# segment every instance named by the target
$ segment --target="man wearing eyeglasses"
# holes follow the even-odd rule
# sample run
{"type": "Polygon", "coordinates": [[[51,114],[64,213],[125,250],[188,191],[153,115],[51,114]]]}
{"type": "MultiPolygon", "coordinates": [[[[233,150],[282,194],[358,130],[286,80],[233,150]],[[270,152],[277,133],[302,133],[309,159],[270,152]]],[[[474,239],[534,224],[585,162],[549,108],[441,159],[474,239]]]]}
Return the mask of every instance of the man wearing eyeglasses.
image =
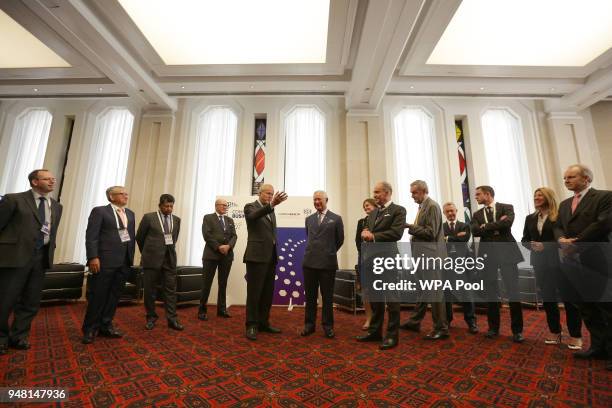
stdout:
{"type": "Polygon", "coordinates": [[[86,248],[87,258],[90,274],[88,278],[87,309],[82,328],[84,334],[82,342],[88,344],[92,343],[97,335],[112,338],[120,338],[124,335],[113,326],[113,320],[119,299],[133,263],[135,248],[135,214],[126,207],[128,200],[128,194],[125,188],[121,186],[114,186],[106,189],[106,196],[110,204],[93,208],[89,216],[86,234],[86,248]]]}
{"type": "Polygon", "coordinates": [[[25,350],[30,349],[29,336],[31,324],[38,311],[43,287],[44,271],[52,266],[56,244],[56,235],[60,222],[63,207],[49,195],[55,188],[56,180],[52,173],[45,169],[39,169],[31,172],[28,176],[31,190],[15,194],[8,194],[0,200],[0,355],[7,354],[9,346],[16,349],[25,350]],[[9,316],[13,312],[13,321],[9,327],[9,316]]]}
{"type": "Polygon", "coordinates": [[[205,321],[208,319],[207,312],[207,304],[213,280],[217,269],[218,271],[217,316],[223,318],[230,318],[226,305],[226,291],[227,283],[234,257],[233,250],[237,240],[237,236],[234,221],[227,215],[228,204],[226,200],[222,199],[217,199],[215,203],[215,212],[204,216],[203,220],[202,231],[205,242],[205,246],[203,254],[203,286],[198,314],[199,319],[205,321]]]}

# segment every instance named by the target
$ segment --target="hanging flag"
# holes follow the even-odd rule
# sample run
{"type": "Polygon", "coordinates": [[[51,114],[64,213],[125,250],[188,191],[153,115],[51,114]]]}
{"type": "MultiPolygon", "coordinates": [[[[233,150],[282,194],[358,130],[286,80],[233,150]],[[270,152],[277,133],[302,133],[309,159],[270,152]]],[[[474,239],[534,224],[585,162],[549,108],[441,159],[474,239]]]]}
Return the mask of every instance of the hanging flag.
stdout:
{"type": "Polygon", "coordinates": [[[462,120],[455,120],[456,139],[457,141],[459,164],[460,176],[463,199],[465,222],[469,223],[471,219],[471,204],[467,166],[467,162],[465,152],[465,146],[462,120]]]}
{"type": "Polygon", "coordinates": [[[259,118],[255,120],[255,127],[253,167],[252,195],[257,195],[260,187],[264,182],[265,158],[266,146],[267,118],[259,118]]]}

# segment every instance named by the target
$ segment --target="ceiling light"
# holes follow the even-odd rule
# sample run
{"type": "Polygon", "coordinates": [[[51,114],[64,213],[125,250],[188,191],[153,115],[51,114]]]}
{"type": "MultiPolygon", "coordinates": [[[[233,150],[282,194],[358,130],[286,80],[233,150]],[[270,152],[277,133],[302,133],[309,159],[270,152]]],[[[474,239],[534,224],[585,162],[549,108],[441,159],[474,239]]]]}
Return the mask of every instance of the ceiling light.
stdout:
{"type": "Polygon", "coordinates": [[[552,88],[551,86],[550,91],[554,91],[557,89],[553,87],[552,88]]]}
{"type": "Polygon", "coordinates": [[[415,88],[414,85],[410,85],[409,87],[410,89],[414,89],[415,88]]]}
{"type": "Polygon", "coordinates": [[[33,88],[34,93],[35,92],[38,92],[40,90],[37,88],[33,88]]]}
{"type": "Polygon", "coordinates": [[[324,89],[328,88],[327,87],[327,85],[322,85],[321,87],[324,89]]]}
{"type": "Polygon", "coordinates": [[[59,67],[69,67],[72,65],[69,64],[8,15],[4,11],[0,10],[0,51],[0,68],[36,68],[59,67]]]}
{"type": "Polygon", "coordinates": [[[180,86],[181,89],[185,89],[185,86],[183,85],[180,86]]]}
{"type": "Polygon", "coordinates": [[[481,90],[485,90],[485,88],[483,87],[478,88],[481,90]]]}
{"type": "Polygon", "coordinates": [[[100,87],[99,86],[98,91],[102,91],[103,89],[104,88],[100,87]]]}
{"type": "Polygon", "coordinates": [[[463,0],[428,59],[426,64],[463,65],[534,66],[584,66],[608,50],[612,45],[612,1],[596,0],[569,1],[549,0],[515,0],[511,1],[493,0],[463,0]]]}
{"type": "Polygon", "coordinates": [[[181,0],[170,1],[164,0],[118,0],[122,6],[164,62],[168,65],[223,64],[325,63],[326,58],[330,0],[269,0],[263,1],[243,0],[221,1],[181,0]]]}
{"type": "Polygon", "coordinates": [[[254,85],[250,85],[249,87],[250,89],[254,89],[254,85]]]}

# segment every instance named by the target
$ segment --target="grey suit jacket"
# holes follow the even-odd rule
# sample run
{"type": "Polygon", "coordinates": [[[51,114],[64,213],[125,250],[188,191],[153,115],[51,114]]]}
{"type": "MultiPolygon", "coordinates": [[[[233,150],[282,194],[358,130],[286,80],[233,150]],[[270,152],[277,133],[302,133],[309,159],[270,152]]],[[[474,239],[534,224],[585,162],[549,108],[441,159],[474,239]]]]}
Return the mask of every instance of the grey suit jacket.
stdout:
{"type": "Polygon", "coordinates": [[[270,262],[277,263],[276,250],[276,219],[274,214],[274,210],[269,204],[262,206],[257,200],[246,205],[244,211],[248,234],[247,244],[243,259],[243,262],[266,263],[270,262]]]}
{"type": "MultiPolygon", "coordinates": [[[[42,221],[39,216],[32,191],[27,191],[14,194],[8,194],[0,200],[0,268],[17,268],[24,267],[29,261],[34,253],[37,238],[42,227],[42,221]]],[[[62,213],[62,205],[51,198],[51,229],[49,238],[48,266],[52,266],[56,244],[56,236],[62,213]]]]}
{"type": "Polygon", "coordinates": [[[316,212],[305,219],[305,224],[307,236],[307,240],[303,263],[303,267],[318,269],[338,269],[337,252],[343,244],[344,240],[344,231],[342,219],[340,216],[328,210],[320,225],[318,224],[318,212],[316,212]]]}
{"type": "Polygon", "coordinates": [[[176,252],[175,245],[178,239],[180,230],[180,218],[172,214],[172,235],[174,244],[167,246],[165,243],[164,233],[158,217],[158,212],[152,212],[144,215],[139,225],[136,235],[136,241],[141,252],[141,265],[145,268],[156,269],[161,268],[166,253],[166,249],[170,249],[170,256],[172,267],[176,268],[176,252]]]}
{"type": "Polygon", "coordinates": [[[409,228],[409,233],[411,237],[413,256],[420,256],[421,254],[432,257],[446,257],[446,247],[445,243],[441,209],[435,201],[428,196],[421,204],[417,222],[409,228]]]}
{"type": "Polygon", "coordinates": [[[212,261],[218,261],[225,258],[233,261],[234,257],[233,249],[237,241],[237,236],[235,226],[233,219],[227,216],[222,216],[226,227],[224,230],[215,212],[204,216],[203,220],[202,231],[205,242],[205,245],[203,255],[203,261],[211,260],[212,261]],[[218,250],[219,245],[230,245],[230,251],[225,255],[221,254],[218,250]]]}

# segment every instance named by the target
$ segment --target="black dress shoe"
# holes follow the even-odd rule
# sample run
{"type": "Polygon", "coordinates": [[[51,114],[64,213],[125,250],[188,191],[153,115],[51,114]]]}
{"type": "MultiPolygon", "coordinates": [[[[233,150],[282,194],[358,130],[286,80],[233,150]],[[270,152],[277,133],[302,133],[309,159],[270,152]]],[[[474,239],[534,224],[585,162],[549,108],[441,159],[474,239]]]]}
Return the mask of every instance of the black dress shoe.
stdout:
{"type": "Polygon", "coordinates": [[[582,351],[577,352],[573,354],[574,358],[581,359],[598,359],[602,360],[606,358],[606,354],[603,350],[589,348],[588,350],[582,351]]]}
{"type": "Polygon", "coordinates": [[[198,319],[202,321],[207,321],[208,319],[207,313],[205,312],[199,312],[198,315],[198,319]]]}
{"type": "Polygon", "coordinates": [[[256,340],[257,338],[257,328],[253,326],[248,328],[247,327],[246,334],[247,339],[252,340],[256,340]]]}
{"type": "Polygon", "coordinates": [[[471,334],[477,334],[478,332],[478,326],[475,324],[470,324],[468,328],[468,332],[471,334]]]}
{"type": "Polygon", "coordinates": [[[168,320],[168,327],[174,330],[180,331],[184,330],[184,326],[180,324],[177,320],[168,320]]]}
{"type": "Polygon", "coordinates": [[[155,326],[155,321],[153,320],[149,320],[146,322],[145,329],[148,330],[152,330],[155,326]]]}
{"type": "Polygon", "coordinates": [[[20,350],[26,350],[30,349],[31,345],[30,344],[27,340],[17,340],[19,341],[9,342],[9,346],[12,348],[20,350]]]}
{"type": "Polygon", "coordinates": [[[398,344],[398,340],[394,338],[386,338],[379,347],[380,350],[387,350],[396,347],[398,344]]]}
{"type": "Polygon", "coordinates": [[[263,326],[259,328],[260,333],[261,332],[265,332],[268,333],[277,334],[281,333],[281,330],[277,328],[270,326],[263,326]]]}
{"type": "Polygon", "coordinates": [[[449,337],[449,333],[445,331],[439,330],[434,330],[428,334],[424,337],[424,339],[429,340],[436,340],[445,339],[449,337]]]}
{"type": "Polygon", "coordinates": [[[512,341],[516,343],[522,343],[526,340],[525,339],[522,333],[518,332],[520,333],[517,333],[513,334],[512,341]]]}
{"type": "Polygon", "coordinates": [[[331,339],[335,337],[335,333],[333,329],[329,328],[331,329],[324,329],[324,333],[326,338],[331,339]]]}
{"type": "Polygon", "coordinates": [[[231,318],[231,315],[226,311],[221,312],[217,313],[217,316],[223,318],[231,318]]]}
{"type": "Polygon", "coordinates": [[[95,337],[95,333],[92,331],[87,331],[89,332],[85,332],[83,337],[82,339],[82,343],[85,344],[90,344],[94,342],[95,337]]]}
{"type": "Polygon", "coordinates": [[[420,324],[416,324],[411,322],[407,322],[399,326],[401,329],[416,332],[420,332],[420,324]]]}
{"type": "Polygon", "coordinates": [[[305,337],[310,335],[314,333],[315,331],[315,329],[313,328],[309,328],[305,327],[300,333],[300,336],[305,337]]]}
{"type": "Polygon", "coordinates": [[[121,338],[123,337],[123,333],[118,330],[114,328],[108,328],[110,329],[99,330],[99,335],[103,337],[114,338],[121,338]]]}
{"type": "Polygon", "coordinates": [[[491,339],[495,338],[499,336],[499,332],[495,330],[488,330],[485,334],[484,336],[487,338],[491,339]]]}
{"type": "Polygon", "coordinates": [[[382,340],[382,336],[380,334],[372,333],[367,333],[369,334],[358,336],[357,335],[356,340],[360,342],[377,342],[382,340]]]}
{"type": "Polygon", "coordinates": [[[4,355],[8,353],[8,345],[4,344],[0,344],[0,355],[4,355]]]}

